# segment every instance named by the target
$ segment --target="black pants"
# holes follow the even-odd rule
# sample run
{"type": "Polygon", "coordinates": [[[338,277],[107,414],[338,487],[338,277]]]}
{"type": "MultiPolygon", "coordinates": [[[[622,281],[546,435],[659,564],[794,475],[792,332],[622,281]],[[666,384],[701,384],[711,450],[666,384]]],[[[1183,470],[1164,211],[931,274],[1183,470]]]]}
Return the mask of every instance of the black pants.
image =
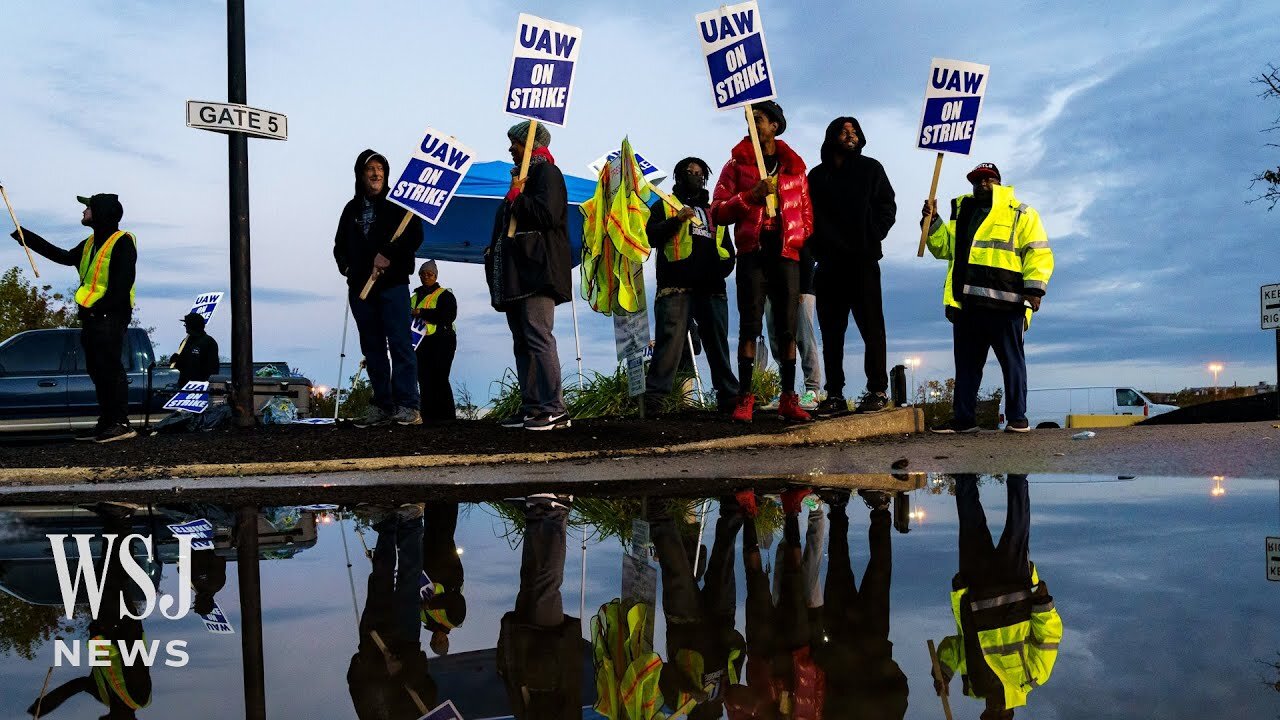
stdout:
{"type": "Polygon", "coordinates": [[[799,292],[799,262],[784,258],[772,248],[738,255],[736,276],[737,298],[740,323],[738,352],[740,393],[750,394],[756,353],[755,344],[763,330],[763,317],[765,298],[769,300],[774,316],[775,341],[783,356],[775,359],[779,365],[783,392],[794,392],[795,369],[799,292]]]}
{"type": "Polygon", "coordinates": [[[563,599],[561,591],[567,550],[567,524],[569,509],[561,502],[542,499],[529,499],[525,509],[526,526],[520,571],[519,587],[514,612],[520,622],[545,627],[558,627],[564,622],[563,599]]]}
{"type": "Polygon", "coordinates": [[[87,371],[94,385],[99,409],[99,425],[128,424],[128,384],[122,356],[126,333],[131,317],[131,309],[100,312],[81,312],[80,317],[82,328],[80,335],[87,371]]]}
{"type": "Polygon", "coordinates": [[[845,378],[843,366],[845,337],[851,312],[864,344],[864,370],[866,375],[868,392],[883,393],[888,389],[886,332],[884,319],[880,269],[877,261],[867,260],[836,269],[819,269],[815,276],[816,313],[822,338],[824,365],[827,377],[825,387],[828,397],[843,397],[845,378]]]}
{"type": "Polygon", "coordinates": [[[1002,370],[1005,392],[1005,418],[1009,421],[1026,419],[1027,373],[1023,340],[1025,319],[1022,313],[972,309],[953,314],[954,357],[956,374],[954,394],[954,416],[957,421],[966,424],[973,424],[976,418],[977,397],[989,349],[993,350],[1002,370]]]}
{"type": "Polygon", "coordinates": [[[1030,587],[1029,552],[1030,517],[1028,480],[1026,475],[1009,475],[1005,483],[1008,499],[1005,526],[998,544],[994,543],[980,499],[976,475],[957,475],[955,481],[955,493],[959,522],[959,572],[972,589],[979,589],[984,586],[1009,583],[1023,583],[1030,587]]]}
{"type": "Polygon", "coordinates": [[[844,507],[833,508],[829,516],[830,536],[827,577],[824,592],[825,622],[833,641],[846,642],[855,637],[887,641],[890,627],[890,589],[892,577],[891,516],[887,508],[870,512],[870,526],[868,534],[869,556],[860,588],[853,573],[848,540],[849,520],[844,507]]]}
{"type": "Polygon", "coordinates": [[[417,373],[420,392],[420,408],[423,418],[427,420],[452,420],[456,418],[455,401],[449,378],[457,347],[457,336],[454,332],[438,331],[433,335],[425,337],[417,349],[417,373]]]}
{"type": "Polygon", "coordinates": [[[723,294],[712,294],[702,290],[659,295],[654,302],[655,320],[655,345],[646,380],[646,394],[652,400],[660,400],[671,391],[677,371],[683,370],[686,361],[692,366],[693,358],[689,356],[688,335],[690,317],[696,322],[697,328],[710,369],[717,400],[722,405],[732,402],[739,393],[739,385],[733,370],[729,353],[727,300],[723,294]]]}

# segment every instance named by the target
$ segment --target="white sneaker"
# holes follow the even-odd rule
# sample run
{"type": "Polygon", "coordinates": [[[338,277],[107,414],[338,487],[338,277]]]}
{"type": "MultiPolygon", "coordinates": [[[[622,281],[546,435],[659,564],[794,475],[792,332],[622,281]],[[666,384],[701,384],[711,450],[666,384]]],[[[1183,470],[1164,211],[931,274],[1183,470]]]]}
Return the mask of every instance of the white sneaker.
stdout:
{"type": "Polygon", "coordinates": [[[818,407],[819,401],[816,393],[812,390],[808,390],[799,397],[799,404],[802,410],[810,411],[814,410],[818,407]]]}

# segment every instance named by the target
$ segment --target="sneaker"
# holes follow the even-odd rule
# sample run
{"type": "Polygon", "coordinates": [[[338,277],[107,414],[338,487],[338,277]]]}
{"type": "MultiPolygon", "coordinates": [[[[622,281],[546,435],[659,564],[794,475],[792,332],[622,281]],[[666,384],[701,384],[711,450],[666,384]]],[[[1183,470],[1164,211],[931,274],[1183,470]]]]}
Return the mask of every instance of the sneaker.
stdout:
{"type": "Polygon", "coordinates": [[[521,413],[518,413],[502,419],[499,423],[502,428],[515,429],[523,428],[529,417],[521,413]]]}
{"type": "Polygon", "coordinates": [[[734,496],[737,503],[747,517],[754,518],[758,515],[758,507],[755,493],[753,489],[748,489],[736,492],[734,496]]]}
{"type": "Polygon", "coordinates": [[[806,390],[806,392],[800,396],[799,403],[801,408],[810,412],[816,409],[819,403],[816,392],[812,390],[806,390]]]}
{"type": "Polygon", "coordinates": [[[388,425],[392,422],[394,416],[377,406],[370,406],[363,416],[354,423],[356,427],[361,428],[377,427],[388,425]]]}
{"type": "Polygon", "coordinates": [[[742,423],[748,423],[752,422],[755,398],[753,394],[739,395],[739,397],[735,406],[731,414],[732,421],[742,423]]]}
{"type": "Polygon", "coordinates": [[[890,408],[890,404],[887,395],[882,392],[872,393],[868,392],[860,400],[854,412],[861,413],[876,413],[890,408]]]}
{"type": "Polygon", "coordinates": [[[73,439],[80,442],[94,441],[98,435],[106,429],[107,425],[99,420],[93,428],[79,433],[73,439]]]}
{"type": "Polygon", "coordinates": [[[867,506],[871,511],[887,510],[890,504],[891,498],[890,494],[882,491],[862,489],[857,492],[867,506]]]}
{"type": "Polygon", "coordinates": [[[803,500],[813,491],[809,488],[790,488],[782,492],[780,497],[785,515],[798,515],[801,510],[803,500]]]}
{"type": "Polygon", "coordinates": [[[542,493],[536,493],[527,496],[522,500],[526,509],[533,506],[544,505],[553,509],[557,508],[570,509],[574,498],[572,494],[542,493]]]}
{"type": "Polygon", "coordinates": [[[1020,420],[1012,420],[1007,422],[1004,431],[1008,433],[1027,433],[1031,430],[1028,419],[1024,419],[1020,420]]]}
{"type": "Polygon", "coordinates": [[[784,420],[790,422],[810,422],[813,418],[805,410],[801,409],[799,402],[799,396],[793,392],[783,393],[780,400],[778,411],[779,416],[784,420]]]}
{"type": "Polygon", "coordinates": [[[419,410],[414,408],[406,407],[401,407],[396,409],[395,413],[391,416],[391,420],[397,424],[406,426],[415,425],[421,425],[423,421],[419,410]]]}
{"type": "Polygon", "coordinates": [[[842,416],[850,413],[847,400],[839,395],[834,397],[829,397],[819,403],[813,414],[818,417],[823,418],[829,418],[842,416]]]}
{"type": "Polygon", "coordinates": [[[973,423],[962,423],[958,422],[953,418],[943,423],[930,428],[930,432],[937,434],[970,434],[979,432],[979,428],[973,423]]]}
{"type": "Polygon", "coordinates": [[[525,430],[540,431],[547,431],[567,428],[571,427],[571,420],[567,413],[544,413],[528,419],[524,421],[523,426],[525,430]]]}
{"type": "Polygon", "coordinates": [[[126,424],[118,424],[108,426],[94,437],[94,442],[100,444],[131,439],[137,436],[136,431],[126,424]]]}

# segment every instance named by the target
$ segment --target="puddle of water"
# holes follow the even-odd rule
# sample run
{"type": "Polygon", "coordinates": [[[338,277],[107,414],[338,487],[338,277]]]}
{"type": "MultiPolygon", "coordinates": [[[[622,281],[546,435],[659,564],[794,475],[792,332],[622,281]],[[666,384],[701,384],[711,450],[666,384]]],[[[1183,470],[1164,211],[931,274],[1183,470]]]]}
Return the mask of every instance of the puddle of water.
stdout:
{"type": "MultiPolygon", "coordinates": [[[[751,522],[735,497],[700,499],[586,497],[356,508],[239,508],[214,505],[13,506],[0,514],[0,718],[25,718],[62,646],[62,663],[49,674],[43,718],[221,718],[230,717],[415,718],[448,700],[464,718],[537,717],[617,717],[628,696],[692,717],[771,717],[941,718],[926,640],[939,642],[945,661],[967,646],[970,685],[992,697],[1027,698],[1017,717],[1216,717],[1270,717],[1280,714],[1280,620],[1276,614],[1280,582],[1268,582],[1265,537],[1280,536],[1280,491],[1276,482],[1223,479],[1014,476],[933,479],[875,511],[856,495],[821,493],[789,515],[774,498],[758,497],[759,516],[751,522]],[[49,534],[96,536],[88,546],[106,591],[93,621],[83,585],[71,620],[66,614],[49,534]],[[605,641],[592,646],[592,618],[617,597],[651,608],[652,640],[647,642],[641,621],[629,651],[617,631],[626,621],[605,613],[605,641]],[[92,672],[86,642],[93,636],[156,648],[156,660],[92,672]],[[213,526],[213,549],[193,552],[190,568],[194,599],[183,598],[179,544],[167,526],[204,518],[213,526]],[[104,534],[152,537],[155,559],[134,544],[136,560],[102,561],[104,534]],[[968,588],[964,621],[968,643],[944,640],[958,634],[949,596],[954,585],[968,588]],[[222,610],[225,625],[191,614],[172,621],[183,600],[222,610]],[[119,619],[121,593],[135,615],[158,586],[158,605],[144,620],[119,619]],[[980,644],[1004,665],[1007,691],[980,657],[980,644]],[[621,668],[630,661],[643,680],[633,694],[621,668]],[[650,551],[631,540],[647,532],[650,551]],[[1028,556],[1042,585],[1028,578],[1028,556]]],[[[978,717],[987,701],[965,696],[958,676],[949,687],[955,717],[978,717]]],[[[81,551],[66,539],[67,566],[73,573],[81,551]]]]}

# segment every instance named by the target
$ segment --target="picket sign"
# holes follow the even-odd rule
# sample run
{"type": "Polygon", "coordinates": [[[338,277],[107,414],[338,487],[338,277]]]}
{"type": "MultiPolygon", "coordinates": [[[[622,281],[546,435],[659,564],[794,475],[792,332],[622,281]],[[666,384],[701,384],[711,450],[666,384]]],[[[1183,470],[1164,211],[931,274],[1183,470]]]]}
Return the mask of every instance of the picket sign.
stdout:
{"type": "MultiPolygon", "coordinates": [[[[931,65],[917,138],[917,148],[937,151],[928,204],[934,205],[944,153],[948,152],[963,155],[970,155],[982,103],[989,79],[990,67],[970,62],[933,58],[931,65]]],[[[924,217],[917,256],[923,257],[933,217],[932,210],[924,217]]]]}

